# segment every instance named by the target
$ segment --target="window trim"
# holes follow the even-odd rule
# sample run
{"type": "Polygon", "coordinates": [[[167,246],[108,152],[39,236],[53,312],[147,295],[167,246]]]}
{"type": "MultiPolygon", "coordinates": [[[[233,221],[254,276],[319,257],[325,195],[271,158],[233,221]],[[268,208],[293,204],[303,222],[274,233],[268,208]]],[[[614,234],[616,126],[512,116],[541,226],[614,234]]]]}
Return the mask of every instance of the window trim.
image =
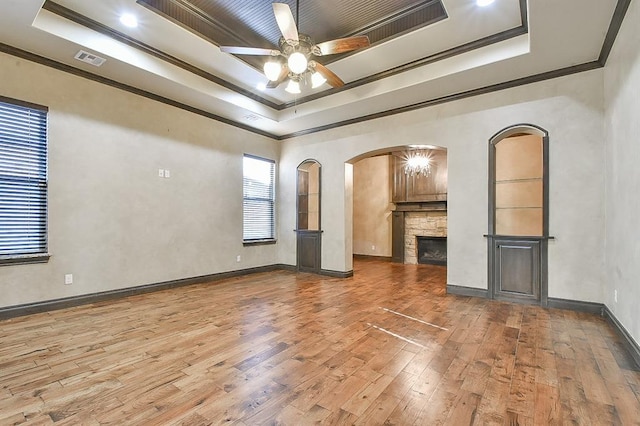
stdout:
{"type": "Polygon", "coordinates": [[[243,219],[242,230],[243,236],[242,240],[243,246],[271,245],[277,243],[276,206],[276,195],[277,165],[275,160],[255,155],[244,153],[242,157],[243,161],[243,186],[242,184],[243,192],[242,196],[243,206],[242,210],[243,212],[243,219]],[[244,177],[245,179],[244,162],[245,157],[266,162],[271,163],[273,167],[273,185],[272,189],[273,197],[271,201],[273,212],[273,221],[272,225],[273,231],[273,238],[248,239],[244,239],[244,232],[245,228],[244,223],[244,213],[245,215],[244,204],[245,199],[244,192],[244,177]]]}
{"type": "Polygon", "coordinates": [[[45,198],[46,202],[46,207],[44,215],[44,250],[38,253],[16,254],[0,255],[0,266],[27,264],[47,263],[52,255],[49,252],[49,181],[48,170],[49,164],[48,135],[49,119],[48,114],[50,109],[46,106],[12,98],[0,95],[0,102],[10,104],[43,112],[46,114],[46,126],[45,130],[46,134],[45,169],[45,179],[44,181],[46,192],[45,198]]]}

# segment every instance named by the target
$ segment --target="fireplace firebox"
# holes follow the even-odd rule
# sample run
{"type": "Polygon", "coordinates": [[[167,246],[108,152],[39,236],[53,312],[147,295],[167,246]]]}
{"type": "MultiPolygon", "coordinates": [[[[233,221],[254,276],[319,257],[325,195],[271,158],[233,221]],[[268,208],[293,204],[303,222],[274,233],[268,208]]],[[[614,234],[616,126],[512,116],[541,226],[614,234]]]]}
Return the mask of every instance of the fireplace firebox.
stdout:
{"type": "Polygon", "coordinates": [[[447,265],[447,237],[442,237],[417,236],[418,263],[420,264],[447,265]]]}

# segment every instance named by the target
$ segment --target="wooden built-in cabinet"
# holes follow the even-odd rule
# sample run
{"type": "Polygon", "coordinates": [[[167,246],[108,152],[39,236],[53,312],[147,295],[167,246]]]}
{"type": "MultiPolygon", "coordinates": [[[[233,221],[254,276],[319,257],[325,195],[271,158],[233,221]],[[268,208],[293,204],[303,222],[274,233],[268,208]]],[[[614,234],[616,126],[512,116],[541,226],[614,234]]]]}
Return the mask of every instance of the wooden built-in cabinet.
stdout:
{"type": "Polygon", "coordinates": [[[391,176],[392,202],[396,203],[411,202],[422,202],[447,201],[447,154],[445,150],[430,150],[429,155],[431,159],[431,174],[428,176],[407,176],[404,171],[405,161],[404,154],[397,153],[391,156],[391,165],[392,171],[391,176]]]}

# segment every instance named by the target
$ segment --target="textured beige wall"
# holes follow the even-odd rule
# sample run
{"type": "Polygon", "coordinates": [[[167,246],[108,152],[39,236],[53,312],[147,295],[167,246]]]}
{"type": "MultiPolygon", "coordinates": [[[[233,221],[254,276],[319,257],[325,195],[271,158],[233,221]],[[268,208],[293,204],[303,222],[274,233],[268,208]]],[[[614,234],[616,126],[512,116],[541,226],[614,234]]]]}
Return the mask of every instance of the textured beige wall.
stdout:
{"type": "Polygon", "coordinates": [[[640,2],[631,2],[621,29],[613,48],[605,69],[605,105],[606,111],[605,130],[606,162],[602,165],[606,170],[607,181],[606,196],[606,258],[605,303],[636,341],[640,345],[640,311],[637,304],[640,299],[640,228],[638,218],[640,210],[640,171],[638,167],[640,160],[640,144],[638,138],[640,134],[640,104],[638,95],[640,91],[640,29],[640,2]],[[617,289],[617,302],[614,294],[617,289]]]}
{"type": "Polygon", "coordinates": [[[280,145],[272,140],[116,89],[0,53],[0,95],[49,106],[49,250],[52,256],[47,264],[0,266],[0,306],[8,306],[197,276],[276,263],[277,248],[273,245],[242,247],[242,154],[247,153],[278,160],[280,145]],[[159,168],[171,170],[170,179],[158,178],[159,168]],[[65,273],[73,273],[73,285],[64,285],[65,273]]]}
{"type": "Polygon", "coordinates": [[[390,160],[388,155],[363,159],[353,165],[353,254],[391,257],[391,212],[390,175],[390,160]]]}
{"type": "MultiPolygon", "coordinates": [[[[488,141],[495,134],[506,127],[521,123],[539,125],[550,133],[550,234],[556,238],[549,243],[549,296],[570,299],[599,302],[603,300],[604,239],[603,98],[603,70],[599,69],[364,122],[283,141],[280,166],[280,229],[295,229],[295,178],[291,179],[298,164],[306,158],[315,158],[323,164],[323,268],[348,272],[353,246],[350,242],[349,222],[353,217],[349,211],[349,177],[344,164],[369,152],[413,144],[431,144],[447,148],[448,184],[448,256],[448,284],[487,289],[487,242],[484,236],[488,230],[488,141]]],[[[295,236],[283,233],[279,242],[280,260],[284,263],[295,263],[295,236]]]]}

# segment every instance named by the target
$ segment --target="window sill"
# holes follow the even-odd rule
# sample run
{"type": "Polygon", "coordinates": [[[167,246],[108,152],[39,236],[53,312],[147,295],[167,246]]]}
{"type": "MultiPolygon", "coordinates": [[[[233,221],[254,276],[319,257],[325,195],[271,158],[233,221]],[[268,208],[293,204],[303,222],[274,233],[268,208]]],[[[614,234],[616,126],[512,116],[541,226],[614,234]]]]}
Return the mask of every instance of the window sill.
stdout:
{"type": "Polygon", "coordinates": [[[16,255],[0,256],[0,266],[22,264],[47,263],[51,255],[48,253],[37,253],[39,254],[23,255],[16,255]]]}
{"type": "Polygon", "coordinates": [[[260,240],[243,240],[243,246],[247,246],[264,245],[276,244],[277,243],[277,239],[264,239],[260,240]]]}

